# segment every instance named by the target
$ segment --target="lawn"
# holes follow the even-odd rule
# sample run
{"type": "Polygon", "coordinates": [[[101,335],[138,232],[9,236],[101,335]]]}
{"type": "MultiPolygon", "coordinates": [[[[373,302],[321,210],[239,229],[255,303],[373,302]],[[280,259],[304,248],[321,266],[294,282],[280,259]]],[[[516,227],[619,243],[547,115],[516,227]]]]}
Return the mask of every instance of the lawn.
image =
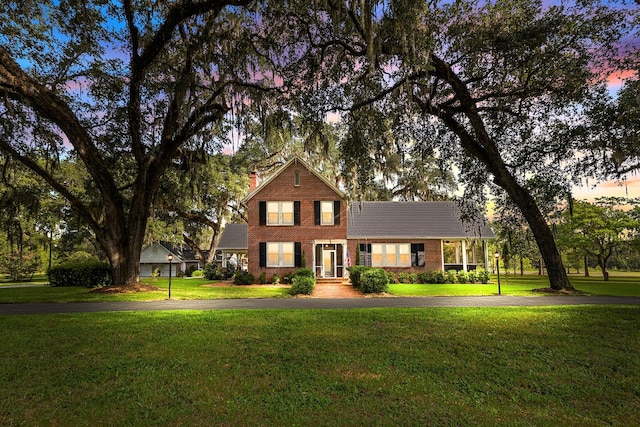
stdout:
{"type": "Polygon", "coordinates": [[[454,425],[585,426],[638,424],[640,411],[640,307],[570,307],[425,309],[172,311],[49,315],[0,316],[0,333],[3,338],[3,350],[0,354],[0,425],[200,425],[223,426],[250,425],[417,425],[449,426],[454,425]]]}
{"type": "MultiPolygon", "coordinates": [[[[156,286],[161,290],[133,293],[126,293],[114,294],[93,292],[89,289],[84,287],[36,287],[12,288],[0,287],[0,303],[53,302],[63,303],[68,302],[115,301],[141,301],[162,300],[168,298],[168,278],[158,278],[156,279],[146,279],[145,283],[156,286]]],[[[216,282],[202,278],[172,278],[171,298],[181,300],[235,298],[280,298],[289,297],[288,288],[266,285],[247,287],[249,286],[210,286],[216,282]]]]}
{"type": "MultiPolygon", "coordinates": [[[[55,302],[130,301],[146,301],[168,299],[168,278],[145,279],[148,284],[157,286],[160,290],[156,291],[120,294],[96,293],[85,287],[39,287],[9,288],[0,285],[0,303],[55,302]]],[[[266,285],[252,286],[212,286],[216,282],[200,278],[173,278],[171,298],[181,300],[236,298],[289,298],[288,287],[266,285]]],[[[393,296],[476,296],[497,294],[497,277],[493,275],[489,284],[393,284],[389,286],[389,294],[393,296]]],[[[576,288],[589,295],[640,296],[640,273],[612,273],[610,281],[605,283],[600,276],[585,278],[576,274],[569,277],[576,288]]],[[[529,274],[524,276],[514,275],[501,275],[501,290],[503,295],[544,295],[531,290],[538,288],[545,288],[549,286],[546,276],[529,274]]]]}
{"type": "MultiPolygon", "coordinates": [[[[389,293],[398,296],[470,296],[493,295],[498,293],[497,276],[492,274],[490,284],[393,284],[389,286],[389,293]]],[[[630,273],[612,272],[608,282],[603,281],[602,276],[586,277],[579,275],[570,275],[570,280],[575,288],[587,295],[628,296],[640,296],[640,275],[636,273],[630,273]]],[[[501,274],[501,294],[506,295],[542,295],[531,291],[538,288],[549,288],[549,283],[547,277],[533,274],[517,275],[507,275],[501,274]]]]}

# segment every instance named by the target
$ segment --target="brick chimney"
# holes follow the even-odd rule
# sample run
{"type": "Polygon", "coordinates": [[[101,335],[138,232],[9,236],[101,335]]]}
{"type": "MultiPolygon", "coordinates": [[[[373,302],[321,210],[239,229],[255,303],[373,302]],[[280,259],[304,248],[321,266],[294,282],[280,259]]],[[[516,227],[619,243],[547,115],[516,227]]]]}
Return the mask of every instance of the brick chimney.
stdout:
{"type": "Polygon", "coordinates": [[[249,193],[253,192],[255,189],[257,185],[257,174],[255,171],[251,171],[249,174],[249,193]]]}

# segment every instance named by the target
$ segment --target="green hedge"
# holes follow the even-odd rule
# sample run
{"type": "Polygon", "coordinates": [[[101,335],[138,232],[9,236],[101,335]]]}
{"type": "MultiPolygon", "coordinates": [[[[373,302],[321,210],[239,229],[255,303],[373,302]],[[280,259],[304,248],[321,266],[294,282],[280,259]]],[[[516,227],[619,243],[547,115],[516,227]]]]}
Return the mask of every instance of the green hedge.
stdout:
{"type": "Polygon", "coordinates": [[[250,285],[254,283],[255,281],[254,275],[252,273],[240,271],[237,271],[234,276],[233,280],[233,284],[236,285],[250,285]]]}
{"type": "Polygon", "coordinates": [[[363,273],[367,271],[372,269],[372,267],[359,265],[355,265],[348,268],[349,273],[349,277],[351,281],[353,287],[360,290],[361,286],[360,278],[363,273]]]}
{"type": "Polygon", "coordinates": [[[64,264],[54,267],[49,270],[48,275],[50,286],[70,286],[99,287],[109,286],[112,282],[111,269],[109,263],[97,262],[91,262],[87,263],[74,263],[64,264]]]}
{"type": "Polygon", "coordinates": [[[314,277],[310,277],[302,275],[296,275],[293,277],[292,284],[290,290],[291,295],[297,295],[302,294],[311,295],[315,288],[316,281],[314,277]]]}
{"type": "Polygon", "coordinates": [[[373,268],[363,272],[360,276],[359,280],[360,284],[360,290],[364,293],[382,293],[388,290],[389,277],[386,271],[380,268],[373,268]]]}

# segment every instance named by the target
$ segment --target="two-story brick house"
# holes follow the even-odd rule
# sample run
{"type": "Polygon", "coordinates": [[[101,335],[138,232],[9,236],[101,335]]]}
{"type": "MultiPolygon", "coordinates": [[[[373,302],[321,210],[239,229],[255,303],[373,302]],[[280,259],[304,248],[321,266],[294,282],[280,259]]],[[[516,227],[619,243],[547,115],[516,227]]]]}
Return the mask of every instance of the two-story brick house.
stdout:
{"type": "Polygon", "coordinates": [[[355,263],[382,267],[391,271],[463,269],[467,270],[489,264],[486,241],[495,237],[484,218],[478,218],[474,224],[462,223],[457,205],[452,202],[354,202],[349,205],[343,192],[299,158],[293,158],[256,188],[252,188],[245,200],[248,210],[248,270],[257,277],[264,272],[269,278],[275,274],[282,275],[302,267],[312,268],[318,278],[340,278],[348,276],[347,267],[355,263]]]}
{"type": "Polygon", "coordinates": [[[285,274],[301,267],[313,268],[318,277],[345,277],[345,267],[347,267],[347,206],[345,195],[340,190],[297,157],[288,162],[279,170],[248,195],[245,200],[248,211],[248,243],[249,271],[257,276],[263,272],[270,276],[275,273],[285,274]]]}

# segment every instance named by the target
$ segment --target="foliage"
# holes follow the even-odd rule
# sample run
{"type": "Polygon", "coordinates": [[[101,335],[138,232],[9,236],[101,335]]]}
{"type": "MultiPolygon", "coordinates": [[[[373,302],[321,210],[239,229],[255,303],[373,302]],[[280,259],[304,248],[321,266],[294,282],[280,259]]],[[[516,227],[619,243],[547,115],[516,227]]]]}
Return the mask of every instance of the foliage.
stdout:
{"type": "Polygon", "coordinates": [[[45,0],[40,2],[26,2],[0,10],[0,150],[40,176],[57,196],[65,198],[86,227],[90,228],[98,244],[112,262],[113,279],[117,284],[132,283],[138,279],[140,254],[149,215],[156,202],[162,202],[159,189],[164,182],[174,182],[175,175],[185,174],[203,155],[219,152],[229,133],[226,123],[231,110],[240,111],[245,104],[260,104],[260,98],[271,91],[278,93],[282,75],[274,69],[285,65],[284,47],[267,33],[279,34],[286,21],[266,26],[257,16],[261,3],[247,10],[247,1],[193,2],[124,2],[105,5],[101,1],[65,2],[45,0]],[[60,158],[75,162],[82,180],[69,185],[60,158]]]}
{"type": "Polygon", "coordinates": [[[222,279],[222,273],[220,269],[218,268],[216,263],[206,263],[203,270],[204,276],[205,278],[209,280],[218,280],[222,279]]]}
{"type": "Polygon", "coordinates": [[[396,275],[393,271],[386,271],[387,276],[388,280],[388,283],[396,283],[397,280],[396,275]]]}
{"type": "Polygon", "coordinates": [[[349,272],[349,276],[352,286],[357,289],[362,290],[361,279],[361,275],[372,268],[372,267],[366,266],[356,265],[346,268],[349,272]]]}
{"type": "Polygon", "coordinates": [[[240,271],[236,271],[233,277],[233,284],[236,285],[250,285],[254,283],[255,279],[252,273],[248,272],[240,271]]]}
{"type": "Polygon", "coordinates": [[[463,270],[459,270],[461,271],[457,271],[456,278],[456,280],[457,282],[462,284],[467,283],[468,279],[468,272],[467,272],[463,270]]]}
{"type": "Polygon", "coordinates": [[[389,278],[384,269],[378,268],[371,268],[361,273],[359,280],[360,286],[357,288],[366,294],[371,293],[382,293],[388,291],[389,278]]]}
{"type": "Polygon", "coordinates": [[[457,274],[456,270],[450,269],[452,270],[447,270],[445,273],[446,283],[455,283],[457,280],[457,274]]]}
{"type": "Polygon", "coordinates": [[[191,277],[197,278],[202,277],[204,276],[204,272],[203,270],[195,269],[197,270],[193,270],[191,274],[191,277]]]}
{"type": "Polygon", "coordinates": [[[316,281],[314,277],[310,277],[301,275],[299,276],[297,275],[293,277],[291,286],[290,291],[291,295],[301,295],[299,294],[311,295],[315,288],[316,281]]]}
{"type": "Polygon", "coordinates": [[[295,272],[290,272],[283,275],[282,282],[284,284],[291,284],[293,279],[295,275],[295,272]]]}
{"type": "Polygon", "coordinates": [[[258,279],[258,283],[263,285],[266,284],[267,284],[267,279],[266,272],[262,272],[259,276],[258,279]]]}
{"type": "Polygon", "coordinates": [[[583,201],[575,201],[571,209],[567,207],[562,216],[562,222],[558,228],[558,240],[561,246],[567,251],[572,251],[582,255],[594,257],[603,275],[604,281],[608,280],[607,263],[616,250],[631,243],[640,229],[640,221],[632,216],[631,212],[623,210],[617,207],[628,203],[627,199],[607,198],[599,198],[594,204],[583,201]]]}
{"type": "Polygon", "coordinates": [[[12,282],[18,282],[30,279],[37,272],[41,265],[41,261],[37,254],[31,253],[22,253],[15,252],[13,253],[4,253],[0,254],[0,272],[8,275],[12,282]]]}
{"type": "Polygon", "coordinates": [[[304,267],[305,268],[300,268],[295,271],[294,274],[295,277],[315,277],[315,275],[313,269],[304,267]]]}
{"type": "Polygon", "coordinates": [[[274,274],[271,279],[270,282],[272,284],[276,284],[274,285],[280,284],[280,276],[278,274],[274,274]]]}
{"type": "Polygon", "coordinates": [[[480,268],[478,268],[477,270],[476,268],[477,279],[483,284],[484,284],[488,283],[490,278],[490,274],[488,270],[480,268]]]}
{"type": "Polygon", "coordinates": [[[91,262],[87,263],[66,263],[51,268],[48,273],[50,286],[56,287],[61,286],[70,286],[99,287],[108,286],[111,282],[111,270],[109,264],[100,262],[91,262]]]}

